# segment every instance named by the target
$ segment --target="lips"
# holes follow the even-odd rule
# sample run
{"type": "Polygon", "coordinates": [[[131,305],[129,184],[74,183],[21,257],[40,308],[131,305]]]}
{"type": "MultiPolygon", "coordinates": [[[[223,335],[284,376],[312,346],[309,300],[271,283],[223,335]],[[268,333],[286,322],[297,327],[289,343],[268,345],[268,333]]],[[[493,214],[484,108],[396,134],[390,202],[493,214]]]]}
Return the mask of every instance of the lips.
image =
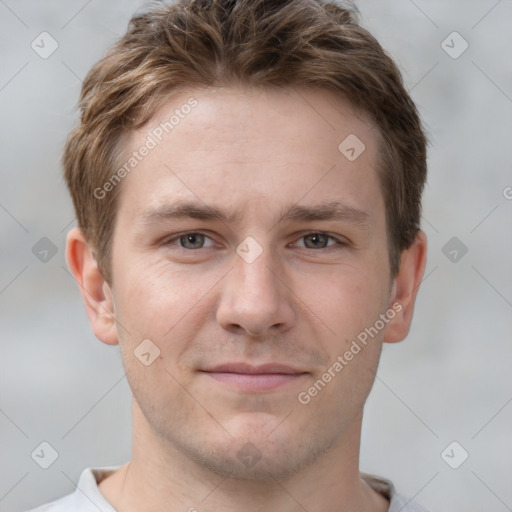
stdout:
{"type": "Polygon", "coordinates": [[[245,363],[227,363],[210,368],[201,370],[202,373],[227,387],[241,391],[252,392],[256,392],[271,391],[287,384],[293,383],[309,373],[288,365],[271,363],[255,366],[245,363]]]}
{"type": "Polygon", "coordinates": [[[250,374],[286,374],[290,375],[293,374],[308,373],[303,370],[297,369],[287,365],[270,363],[257,366],[255,366],[245,363],[229,363],[225,364],[219,365],[209,369],[201,370],[210,373],[227,373],[250,374]]]}

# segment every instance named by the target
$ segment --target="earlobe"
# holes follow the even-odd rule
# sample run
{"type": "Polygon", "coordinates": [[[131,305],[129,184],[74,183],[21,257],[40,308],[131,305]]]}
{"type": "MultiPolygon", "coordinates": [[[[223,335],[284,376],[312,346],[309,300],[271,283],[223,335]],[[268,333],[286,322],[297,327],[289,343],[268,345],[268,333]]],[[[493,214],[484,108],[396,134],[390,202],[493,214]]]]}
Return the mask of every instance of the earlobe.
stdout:
{"type": "Polygon", "coordinates": [[[384,337],[384,342],[391,343],[402,341],[408,334],[413,316],[415,300],[425,271],[427,250],[427,240],[424,231],[419,231],[412,245],[402,253],[399,272],[394,281],[390,298],[389,308],[394,309],[396,313],[387,326],[384,337]]]}
{"type": "Polygon", "coordinates": [[[107,344],[114,345],[118,343],[118,338],[114,313],[114,305],[112,293],[110,287],[101,274],[92,251],[82,231],[78,228],[74,228],[68,233],[66,243],[66,260],[71,271],[80,288],[92,329],[97,338],[107,344]]]}

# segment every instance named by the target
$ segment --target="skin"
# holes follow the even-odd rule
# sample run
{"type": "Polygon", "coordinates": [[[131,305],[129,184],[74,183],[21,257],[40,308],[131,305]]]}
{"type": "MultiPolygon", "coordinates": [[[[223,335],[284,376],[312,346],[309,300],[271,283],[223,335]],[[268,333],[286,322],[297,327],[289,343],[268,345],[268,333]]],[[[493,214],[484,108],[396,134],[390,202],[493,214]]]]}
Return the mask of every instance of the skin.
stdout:
{"type": "Polygon", "coordinates": [[[373,384],[383,342],[400,342],[409,332],[416,295],[425,269],[426,237],[421,230],[412,246],[402,254],[400,272],[394,279],[390,274],[383,198],[375,168],[378,160],[377,133],[372,123],[340,97],[318,89],[235,89],[182,91],[163,106],[146,126],[132,133],[126,148],[126,155],[140,147],[149,133],[193,95],[199,103],[123,181],[113,239],[111,287],[103,280],[88,244],[78,227],[67,238],[67,261],[81,289],[94,334],[106,344],[119,344],[125,369],[133,395],[133,441],[131,461],[100,484],[100,490],[119,512],[179,510],[220,511],[387,511],[389,503],[360,478],[358,464],[363,407],[373,384]],[[304,374],[275,389],[255,392],[235,388],[201,371],[226,362],[281,363],[300,369],[304,374]],[[306,406],[298,401],[298,394],[309,389],[365,329],[397,302],[403,308],[306,406]],[[240,213],[237,221],[203,220],[191,218],[143,220],[145,212],[186,199],[240,213]],[[337,201],[366,213],[364,223],[347,219],[278,221],[281,212],[292,205],[315,206],[337,201]],[[337,148],[349,134],[355,134],[366,146],[362,154],[351,163],[337,148]],[[160,350],[159,357],[146,367],[133,354],[143,339],[150,339],[160,350]],[[263,252],[250,264],[235,251],[248,236],[255,238],[263,252]],[[261,458],[252,465],[242,463],[237,454],[249,442],[261,458]],[[196,232],[203,234],[189,239],[176,236],[196,232]],[[319,232],[336,238],[314,237],[319,232]]]}

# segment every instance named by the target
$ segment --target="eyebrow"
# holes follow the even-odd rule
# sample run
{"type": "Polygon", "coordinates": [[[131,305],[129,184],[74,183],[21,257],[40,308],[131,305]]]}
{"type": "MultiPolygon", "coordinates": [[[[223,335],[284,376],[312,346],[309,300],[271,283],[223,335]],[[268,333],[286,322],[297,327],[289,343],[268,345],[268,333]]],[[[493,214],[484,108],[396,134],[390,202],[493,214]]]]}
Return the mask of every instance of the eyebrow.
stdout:
{"type": "MultiPolygon", "coordinates": [[[[172,204],[165,204],[142,212],[139,216],[139,223],[148,224],[176,219],[189,218],[207,221],[219,221],[225,223],[233,223],[242,219],[241,211],[228,212],[216,206],[193,201],[182,201],[172,204]]],[[[338,201],[332,201],[327,203],[310,206],[304,206],[293,204],[283,208],[277,224],[285,222],[300,221],[306,222],[336,220],[369,228],[370,220],[369,214],[364,211],[338,201]]]]}

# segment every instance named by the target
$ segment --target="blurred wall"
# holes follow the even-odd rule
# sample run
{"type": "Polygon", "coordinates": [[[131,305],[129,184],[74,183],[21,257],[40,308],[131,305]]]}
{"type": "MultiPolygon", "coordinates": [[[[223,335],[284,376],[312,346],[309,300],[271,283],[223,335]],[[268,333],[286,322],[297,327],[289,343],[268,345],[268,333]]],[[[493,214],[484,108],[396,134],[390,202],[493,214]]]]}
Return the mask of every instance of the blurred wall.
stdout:
{"type": "MultiPolygon", "coordinates": [[[[424,200],[423,228],[429,238],[428,265],[417,303],[413,327],[407,341],[394,345],[385,345],[379,373],[365,410],[360,469],[391,478],[398,490],[434,511],[463,510],[467,512],[512,510],[511,373],[509,369],[512,353],[512,272],[510,263],[512,206],[511,144],[512,124],[512,71],[510,63],[512,4],[509,0],[431,1],[421,0],[359,1],[363,23],[397,61],[430,135],[429,177],[424,200]]],[[[1,121],[0,254],[0,512],[17,512],[72,492],[83,468],[121,464],[129,460],[131,439],[130,394],[117,348],[104,345],[93,336],[77,286],[67,269],[64,254],[65,233],[75,224],[71,202],[62,180],[59,160],[65,139],[74,122],[81,81],[91,66],[124,31],[129,18],[142,3],[138,1],[1,0],[0,5],[0,103],[1,121]],[[50,444],[59,456],[48,469],[41,468],[31,456],[44,441],[50,444]]]]}

